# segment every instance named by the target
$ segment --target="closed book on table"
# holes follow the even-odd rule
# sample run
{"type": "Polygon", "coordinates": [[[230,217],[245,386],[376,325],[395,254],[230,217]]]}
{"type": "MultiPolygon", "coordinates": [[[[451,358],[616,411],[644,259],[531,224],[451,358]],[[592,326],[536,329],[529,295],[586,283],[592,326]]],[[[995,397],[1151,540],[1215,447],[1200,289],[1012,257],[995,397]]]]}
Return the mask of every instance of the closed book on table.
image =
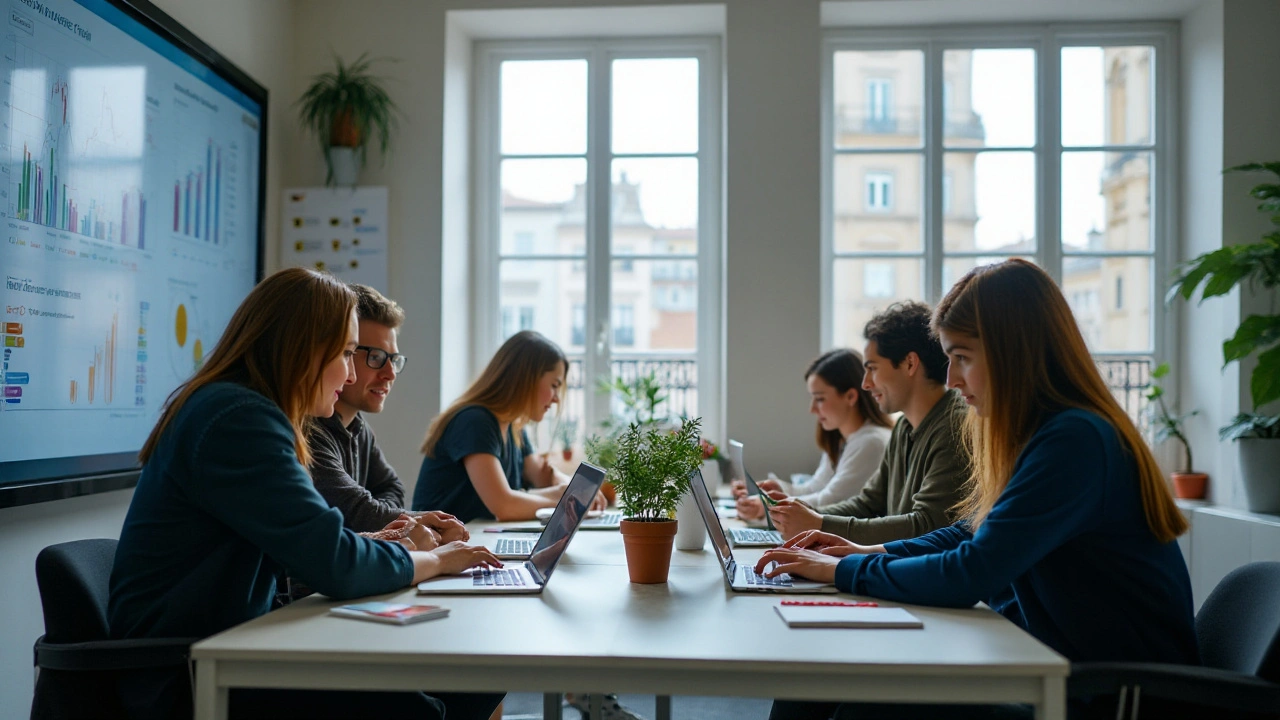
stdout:
{"type": "Polygon", "coordinates": [[[824,605],[786,605],[778,604],[774,609],[788,626],[794,628],[923,628],[923,623],[904,608],[824,605]]]}
{"type": "Polygon", "coordinates": [[[445,617],[449,612],[448,608],[436,605],[403,604],[382,602],[367,602],[358,604],[347,605],[331,608],[329,614],[338,616],[391,624],[404,625],[445,617]]]}

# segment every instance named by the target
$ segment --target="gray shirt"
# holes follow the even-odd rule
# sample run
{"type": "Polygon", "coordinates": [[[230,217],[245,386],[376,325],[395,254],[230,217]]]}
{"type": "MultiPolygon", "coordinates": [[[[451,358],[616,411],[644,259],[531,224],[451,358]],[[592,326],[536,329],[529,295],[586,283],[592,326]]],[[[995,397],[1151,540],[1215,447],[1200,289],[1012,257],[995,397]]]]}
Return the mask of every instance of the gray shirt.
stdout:
{"type": "Polygon", "coordinates": [[[404,510],[405,491],[402,483],[381,452],[371,429],[358,412],[350,427],[343,426],[340,416],[336,413],[329,418],[316,419],[311,427],[308,438],[312,459],[309,467],[315,487],[329,505],[341,511],[346,527],[358,532],[378,531],[397,518],[404,510]]]}
{"type": "Polygon", "coordinates": [[[917,537],[952,523],[948,511],[962,498],[962,487],[969,475],[969,455],[962,440],[961,426],[968,409],[961,395],[953,390],[945,393],[915,429],[904,416],[898,420],[892,432],[878,471],[870,478],[861,493],[848,500],[815,508],[823,516],[821,530],[841,536],[860,544],[874,545],[917,537]]]}

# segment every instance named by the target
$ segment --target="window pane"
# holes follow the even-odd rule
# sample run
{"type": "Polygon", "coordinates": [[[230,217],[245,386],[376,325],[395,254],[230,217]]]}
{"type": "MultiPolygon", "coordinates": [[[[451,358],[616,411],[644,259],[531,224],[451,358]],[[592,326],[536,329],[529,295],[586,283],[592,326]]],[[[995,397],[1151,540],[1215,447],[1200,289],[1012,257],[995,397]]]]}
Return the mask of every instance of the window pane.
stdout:
{"type": "Polygon", "coordinates": [[[980,49],[976,50],[952,50],[944,52],[944,72],[945,142],[948,146],[1029,147],[1034,145],[1036,136],[1035,79],[1036,57],[1033,49],[980,49]]]}
{"type": "Polygon", "coordinates": [[[1062,288],[1091,351],[1152,352],[1152,261],[1148,258],[1114,258],[1070,256],[1064,258],[1062,288]]]}
{"type": "Polygon", "coordinates": [[[841,51],[834,54],[834,80],[833,127],[836,147],[919,147],[922,143],[923,75],[923,52],[915,50],[897,51],[841,51]]]}
{"type": "Polygon", "coordinates": [[[506,154],[574,154],[586,152],[587,90],[587,60],[555,60],[551,61],[504,61],[500,71],[501,95],[501,153],[506,154]]]}
{"type": "Polygon", "coordinates": [[[1035,159],[1033,152],[981,152],[977,153],[946,153],[944,161],[945,173],[950,176],[950,211],[944,223],[944,246],[947,251],[990,251],[1003,254],[1031,252],[1035,250],[1036,206],[1035,159]]]}
{"type": "Polygon", "coordinates": [[[835,345],[860,349],[865,343],[862,332],[866,323],[876,313],[894,302],[909,299],[923,300],[923,262],[915,259],[852,259],[840,258],[835,261],[833,268],[833,340],[835,345]]]}
{"type": "Polygon", "coordinates": [[[1062,154],[1062,238],[1064,252],[1147,251],[1152,249],[1150,174],[1152,163],[1152,153],[1078,152],[1062,154]]]}
{"type": "Polygon", "coordinates": [[[523,329],[536,330],[560,345],[567,352],[581,352],[585,332],[575,332],[585,320],[585,316],[578,316],[575,308],[585,306],[585,275],[578,262],[558,260],[501,260],[499,266],[499,297],[502,340],[523,329]]]}
{"type": "Polygon", "coordinates": [[[833,238],[836,252],[920,252],[922,248],[922,156],[916,153],[898,154],[842,154],[835,157],[833,192],[833,238]]]}
{"type": "Polygon", "coordinates": [[[696,158],[665,158],[643,159],[631,158],[615,160],[612,167],[613,183],[612,214],[612,250],[615,255],[630,254],[671,253],[694,255],[697,251],[698,192],[698,162],[696,158]]]}
{"type": "Polygon", "coordinates": [[[679,351],[694,357],[697,347],[697,320],[698,280],[696,260],[673,260],[653,261],[624,259],[613,261],[611,316],[612,347],[614,353],[658,351],[666,352],[679,351]]]}
{"type": "MultiPolygon", "coordinates": [[[[662,388],[665,399],[655,410],[656,417],[698,417],[698,380],[696,355],[689,353],[633,352],[620,352],[615,350],[611,364],[611,375],[628,383],[634,382],[637,378],[652,376],[662,388]]],[[[611,409],[614,417],[628,417],[628,411],[615,392],[611,409]]]]}
{"type": "Polygon", "coordinates": [[[1063,146],[1093,146],[1127,144],[1147,144],[1152,142],[1153,57],[1155,49],[1149,46],[1115,47],[1095,47],[1066,47],[1062,51],[1062,132],[1063,146]]]}
{"type": "MultiPolygon", "coordinates": [[[[1002,262],[1008,259],[1008,256],[984,256],[980,257],[947,258],[943,263],[942,292],[944,296],[966,273],[976,267],[1002,262]]],[[[1034,262],[1036,258],[1022,255],[1022,259],[1034,262]]]]}
{"type": "Polygon", "coordinates": [[[578,159],[542,159],[538,160],[504,160],[501,164],[501,183],[500,252],[504,255],[516,254],[527,255],[566,254],[585,255],[584,225],[586,161],[578,159]]]}
{"type": "Polygon", "coordinates": [[[612,140],[614,153],[694,153],[698,152],[699,76],[698,60],[693,58],[615,60],[612,65],[612,140]]]}

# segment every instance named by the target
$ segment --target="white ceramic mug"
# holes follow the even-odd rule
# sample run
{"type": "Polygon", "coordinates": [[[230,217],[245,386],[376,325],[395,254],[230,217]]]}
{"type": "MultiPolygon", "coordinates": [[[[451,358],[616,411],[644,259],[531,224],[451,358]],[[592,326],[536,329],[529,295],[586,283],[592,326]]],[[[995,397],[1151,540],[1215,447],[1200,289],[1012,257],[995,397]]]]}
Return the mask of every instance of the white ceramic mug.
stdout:
{"type": "Polygon", "coordinates": [[[707,536],[705,524],[698,506],[691,491],[686,491],[682,496],[676,511],[677,527],[675,541],[675,549],[687,551],[702,551],[707,536]]]}

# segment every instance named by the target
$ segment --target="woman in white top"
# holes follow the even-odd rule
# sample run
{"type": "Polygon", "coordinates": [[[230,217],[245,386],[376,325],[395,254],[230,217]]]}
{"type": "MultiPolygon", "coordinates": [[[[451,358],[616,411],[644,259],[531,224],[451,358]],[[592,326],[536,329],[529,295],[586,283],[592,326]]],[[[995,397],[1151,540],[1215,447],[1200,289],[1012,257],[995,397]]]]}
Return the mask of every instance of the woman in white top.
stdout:
{"type": "MultiPolygon", "coordinates": [[[[810,396],[810,412],[817,417],[816,442],[822,453],[818,470],[806,481],[793,483],[774,478],[761,481],[760,486],[776,499],[791,496],[813,507],[840,502],[857,494],[879,467],[891,432],[892,423],[869,395],[861,390],[864,372],[862,356],[854,350],[839,348],[824,353],[811,363],[804,376],[810,396]]],[[[745,519],[763,518],[763,505],[758,497],[746,495],[744,486],[738,481],[734,485],[739,517],[745,519]]]]}

